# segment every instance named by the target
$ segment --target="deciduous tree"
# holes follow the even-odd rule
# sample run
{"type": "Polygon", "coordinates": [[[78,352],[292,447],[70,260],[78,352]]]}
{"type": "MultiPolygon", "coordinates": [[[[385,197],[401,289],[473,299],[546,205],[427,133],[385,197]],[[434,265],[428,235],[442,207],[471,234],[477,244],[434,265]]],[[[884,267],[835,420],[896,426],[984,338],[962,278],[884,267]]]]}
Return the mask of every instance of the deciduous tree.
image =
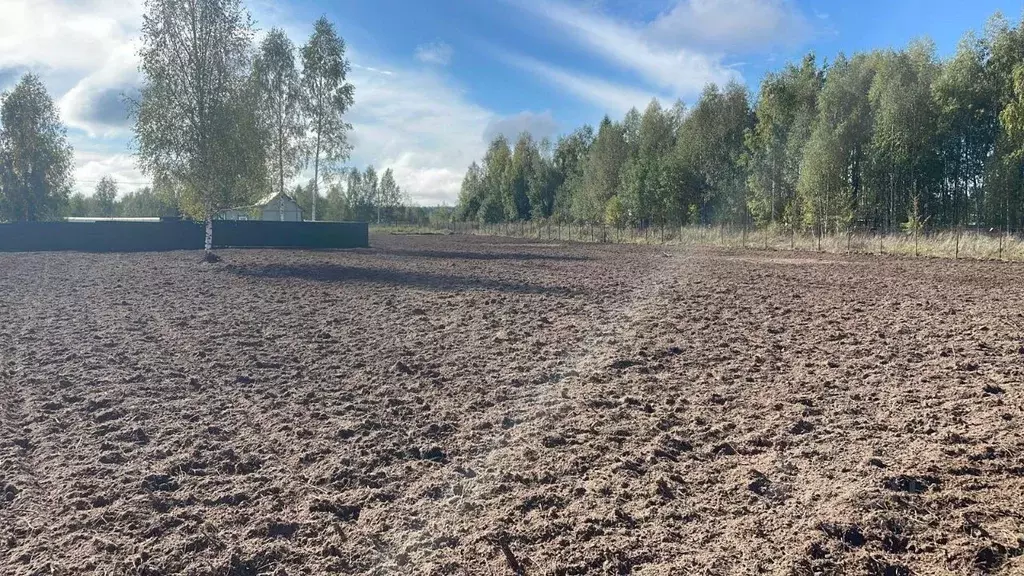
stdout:
{"type": "Polygon", "coordinates": [[[93,198],[98,212],[96,215],[102,217],[112,217],[116,215],[118,207],[117,202],[117,197],[118,189],[117,182],[111,177],[105,176],[100,181],[96,187],[93,198]]]}
{"type": "Polygon", "coordinates": [[[354,102],[354,87],[346,79],[351,66],[345,55],[346,48],[343,39],[337,34],[333,25],[325,16],[315,21],[313,33],[301,50],[303,67],[302,78],[304,109],[309,136],[307,146],[314,168],[312,218],[316,220],[316,198],[322,176],[333,174],[348,157],[350,150],[347,134],[352,127],[342,118],[354,102]]]}
{"type": "Polygon", "coordinates": [[[0,95],[0,221],[33,221],[57,219],[64,215],[73,181],[73,152],[57,109],[39,77],[28,73],[10,92],[0,95]]]}
{"type": "Polygon", "coordinates": [[[260,107],[261,118],[269,132],[267,154],[269,171],[276,191],[285,192],[285,182],[295,175],[300,168],[303,160],[300,147],[303,129],[300,104],[302,93],[299,76],[295,63],[295,47],[283,30],[275,28],[262,41],[254,63],[254,74],[260,107]]]}
{"type": "Polygon", "coordinates": [[[251,203],[254,194],[265,188],[265,135],[260,129],[250,75],[253,26],[250,16],[239,0],[145,0],[140,55],[143,82],[139,99],[133,102],[135,141],[138,163],[144,172],[169,182],[178,190],[184,213],[206,221],[206,252],[212,251],[212,219],[220,209],[251,203]]]}

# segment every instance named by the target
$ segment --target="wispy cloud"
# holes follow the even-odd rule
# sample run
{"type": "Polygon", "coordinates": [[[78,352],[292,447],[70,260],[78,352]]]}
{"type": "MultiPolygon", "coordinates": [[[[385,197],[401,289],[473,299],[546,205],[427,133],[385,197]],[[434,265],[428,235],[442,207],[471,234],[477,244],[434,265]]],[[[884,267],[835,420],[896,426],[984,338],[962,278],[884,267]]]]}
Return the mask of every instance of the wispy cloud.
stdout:
{"type": "Polygon", "coordinates": [[[443,66],[447,66],[451,61],[454,52],[451,46],[443,42],[435,42],[418,46],[415,51],[415,58],[419,61],[425,63],[443,66]]]}
{"type": "Polygon", "coordinates": [[[669,45],[686,45],[696,49],[707,49],[727,52],[732,54],[781,47],[796,47],[814,35],[814,28],[809,19],[792,0],[680,0],[669,10],[653,21],[647,28],[648,35],[653,40],[669,45]]]}
{"type": "Polygon", "coordinates": [[[532,73],[557,86],[566,92],[592,104],[603,112],[617,116],[623,114],[633,107],[642,108],[653,98],[658,98],[664,101],[671,101],[672,95],[615,83],[548,64],[539,60],[526,56],[504,53],[499,57],[509,64],[532,73]]]}
{"type": "Polygon", "coordinates": [[[393,75],[393,71],[378,68],[370,66],[364,66],[360,64],[356,63],[352,63],[352,68],[358,70],[362,70],[387,76],[393,75]]]}
{"type": "Polygon", "coordinates": [[[635,73],[646,83],[671,92],[673,96],[696,95],[709,83],[722,83],[740,79],[739,74],[725,67],[721,53],[707,53],[678,44],[660,42],[651,35],[646,27],[617,20],[609,16],[561,2],[541,2],[537,0],[513,0],[554,26],[564,35],[586,50],[621,68],[635,73]]]}

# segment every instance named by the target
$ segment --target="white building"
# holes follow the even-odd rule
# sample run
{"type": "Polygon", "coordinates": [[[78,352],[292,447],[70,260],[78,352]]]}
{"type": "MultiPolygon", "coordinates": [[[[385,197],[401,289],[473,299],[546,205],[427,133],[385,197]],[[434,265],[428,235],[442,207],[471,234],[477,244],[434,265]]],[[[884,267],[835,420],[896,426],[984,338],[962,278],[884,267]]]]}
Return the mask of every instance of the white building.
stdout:
{"type": "Polygon", "coordinates": [[[280,221],[299,222],[303,221],[302,209],[294,199],[286,193],[280,192],[268,195],[252,206],[235,208],[224,210],[219,213],[218,218],[224,220],[247,220],[254,219],[268,221],[280,221]]]}

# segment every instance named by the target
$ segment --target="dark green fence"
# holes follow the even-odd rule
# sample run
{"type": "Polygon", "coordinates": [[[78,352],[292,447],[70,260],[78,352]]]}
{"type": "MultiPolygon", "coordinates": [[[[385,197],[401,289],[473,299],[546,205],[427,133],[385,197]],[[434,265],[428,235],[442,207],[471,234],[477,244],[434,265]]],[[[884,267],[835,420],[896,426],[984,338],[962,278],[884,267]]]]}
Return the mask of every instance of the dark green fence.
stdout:
{"type": "Polygon", "coordinates": [[[216,247],[329,248],[350,248],[369,247],[368,224],[360,222],[288,222],[266,221],[214,221],[214,243],[216,247]]]}
{"type": "MultiPolygon", "coordinates": [[[[174,250],[201,250],[204,244],[204,224],[189,221],[168,220],[159,222],[40,222],[0,224],[0,251],[15,252],[46,251],[117,252],[169,251],[174,250]]],[[[369,247],[367,223],[330,222],[218,221],[214,221],[214,247],[219,248],[293,248],[336,249],[369,247]]]]}

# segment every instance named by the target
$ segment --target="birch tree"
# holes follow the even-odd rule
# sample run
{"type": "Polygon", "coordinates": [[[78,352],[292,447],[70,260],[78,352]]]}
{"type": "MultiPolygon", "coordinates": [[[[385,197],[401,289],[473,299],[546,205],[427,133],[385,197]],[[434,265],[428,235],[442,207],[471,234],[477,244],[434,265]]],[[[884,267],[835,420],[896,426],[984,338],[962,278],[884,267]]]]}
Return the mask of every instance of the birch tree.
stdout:
{"type": "Polygon", "coordinates": [[[285,181],[293,177],[301,167],[300,141],[303,131],[300,106],[301,96],[301,84],[295,61],[295,47],[282,29],[272,29],[261,44],[254,65],[254,73],[261,113],[269,131],[267,156],[269,161],[268,170],[272,177],[276,192],[285,193],[285,181]]]}
{"type": "Polygon", "coordinates": [[[379,182],[378,201],[379,204],[378,213],[383,212],[384,218],[390,221],[394,218],[394,214],[401,204],[402,200],[402,193],[401,189],[395,181],[393,172],[391,168],[387,168],[381,177],[379,182]]]}
{"type": "Polygon", "coordinates": [[[322,16],[314,25],[314,32],[301,50],[303,66],[302,85],[308,133],[308,147],[314,169],[312,197],[312,219],[316,220],[316,200],[321,173],[332,174],[348,156],[350,149],[347,139],[347,133],[352,127],[342,119],[354,102],[354,87],[345,80],[351,66],[345,56],[345,42],[337,34],[332,23],[322,16]]]}
{"type": "Polygon", "coordinates": [[[96,187],[93,199],[97,208],[98,216],[103,217],[112,217],[116,215],[117,211],[117,198],[118,188],[116,180],[108,176],[104,176],[100,181],[96,187]]]}
{"type": "Polygon", "coordinates": [[[141,69],[144,78],[139,99],[132,103],[137,160],[141,169],[158,180],[172,182],[176,188],[183,212],[206,223],[205,251],[211,257],[213,238],[212,218],[220,210],[245,203],[257,188],[265,162],[263,158],[264,138],[254,112],[250,74],[253,26],[250,16],[239,0],[146,0],[140,51],[141,69]]]}

